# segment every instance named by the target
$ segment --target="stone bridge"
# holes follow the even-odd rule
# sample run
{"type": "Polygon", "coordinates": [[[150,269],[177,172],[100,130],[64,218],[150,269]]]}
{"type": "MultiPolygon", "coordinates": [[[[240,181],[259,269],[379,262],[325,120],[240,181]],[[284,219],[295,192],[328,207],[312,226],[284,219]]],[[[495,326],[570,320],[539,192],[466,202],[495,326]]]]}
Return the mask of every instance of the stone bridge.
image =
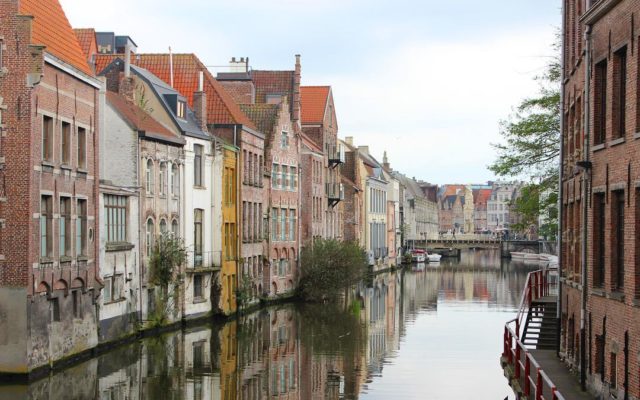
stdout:
{"type": "Polygon", "coordinates": [[[540,253],[557,254],[555,242],[534,241],[526,240],[503,240],[486,237],[470,237],[468,238],[463,237],[459,238],[451,238],[431,239],[415,241],[415,247],[430,250],[437,253],[446,252],[452,250],[456,250],[451,253],[458,254],[460,250],[469,249],[500,249],[503,258],[510,258],[510,253],[515,252],[540,253]]]}

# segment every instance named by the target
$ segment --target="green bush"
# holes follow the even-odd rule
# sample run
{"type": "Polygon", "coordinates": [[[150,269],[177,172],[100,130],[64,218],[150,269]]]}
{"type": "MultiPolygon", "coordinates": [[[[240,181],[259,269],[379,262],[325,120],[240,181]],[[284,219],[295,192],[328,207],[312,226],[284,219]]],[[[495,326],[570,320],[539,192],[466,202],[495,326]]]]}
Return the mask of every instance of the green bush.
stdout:
{"type": "Polygon", "coordinates": [[[364,277],[366,271],[367,263],[365,252],[357,243],[339,241],[331,239],[316,239],[313,243],[303,248],[301,256],[301,278],[298,289],[299,296],[308,301],[316,301],[335,300],[348,288],[357,283],[364,277]]]}

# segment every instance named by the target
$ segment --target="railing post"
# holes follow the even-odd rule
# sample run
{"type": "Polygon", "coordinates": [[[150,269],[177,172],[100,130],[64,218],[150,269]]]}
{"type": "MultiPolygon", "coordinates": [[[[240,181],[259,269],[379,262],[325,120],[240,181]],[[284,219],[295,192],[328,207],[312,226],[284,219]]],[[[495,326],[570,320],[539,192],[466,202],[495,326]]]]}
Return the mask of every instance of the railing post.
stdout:
{"type": "Polygon", "coordinates": [[[540,368],[537,368],[536,390],[536,395],[535,400],[541,400],[542,398],[542,376],[540,372],[541,371],[540,368]]]}
{"type": "Polygon", "coordinates": [[[505,326],[503,336],[503,357],[506,358],[507,358],[507,344],[508,330],[507,326],[505,326]]]}
{"type": "Polygon", "coordinates": [[[520,362],[521,350],[516,340],[516,351],[515,370],[515,378],[519,381],[521,374],[520,366],[520,362]]]}
{"type": "Polygon", "coordinates": [[[525,353],[525,376],[524,393],[527,398],[529,397],[530,393],[530,362],[529,358],[528,353],[525,353]]]}
{"type": "Polygon", "coordinates": [[[533,296],[532,292],[533,290],[532,285],[532,281],[531,277],[534,275],[531,275],[529,280],[528,281],[528,288],[527,297],[528,305],[530,308],[533,299],[532,296],[533,296]]]}
{"type": "Polygon", "coordinates": [[[520,323],[518,319],[517,318],[515,322],[516,324],[516,336],[519,340],[520,338],[520,323]]]}
{"type": "Polygon", "coordinates": [[[552,394],[552,400],[556,400],[558,399],[557,394],[557,390],[555,386],[552,386],[551,390],[552,394]]]}

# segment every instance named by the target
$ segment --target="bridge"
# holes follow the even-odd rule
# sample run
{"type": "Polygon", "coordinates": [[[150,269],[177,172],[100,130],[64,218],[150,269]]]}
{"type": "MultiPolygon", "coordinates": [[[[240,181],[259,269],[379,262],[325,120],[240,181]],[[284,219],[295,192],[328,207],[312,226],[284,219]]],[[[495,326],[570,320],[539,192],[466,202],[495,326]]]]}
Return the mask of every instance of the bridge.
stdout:
{"type": "Polygon", "coordinates": [[[461,235],[457,238],[452,236],[435,239],[418,240],[414,241],[414,247],[425,249],[447,256],[459,256],[460,250],[471,249],[500,249],[503,258],[510,258],[511,252],[544,253],[555,254],[555,243],[542,241],[520,240],[503,240],[482,235],[461,235]]]}

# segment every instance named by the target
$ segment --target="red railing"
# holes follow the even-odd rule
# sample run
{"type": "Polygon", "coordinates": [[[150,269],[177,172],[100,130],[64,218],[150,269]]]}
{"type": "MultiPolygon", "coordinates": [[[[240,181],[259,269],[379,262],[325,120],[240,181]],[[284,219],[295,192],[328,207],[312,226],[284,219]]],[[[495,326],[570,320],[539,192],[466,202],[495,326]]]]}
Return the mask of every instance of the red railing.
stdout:
{"type": "Polygon", "coordinates": [[[526,281],[517,316],[505,324],[503,342],[503,359],[514,371],[513,379],[517,380],[524,395],[527,399],[542,400],[564,400],[563,396],[556,388],[554,384],[525,346],[520,339],[522,322],[534,301],[554,293],[557,286],[557,269],[544,269],[529,273],[526,281]]]}

